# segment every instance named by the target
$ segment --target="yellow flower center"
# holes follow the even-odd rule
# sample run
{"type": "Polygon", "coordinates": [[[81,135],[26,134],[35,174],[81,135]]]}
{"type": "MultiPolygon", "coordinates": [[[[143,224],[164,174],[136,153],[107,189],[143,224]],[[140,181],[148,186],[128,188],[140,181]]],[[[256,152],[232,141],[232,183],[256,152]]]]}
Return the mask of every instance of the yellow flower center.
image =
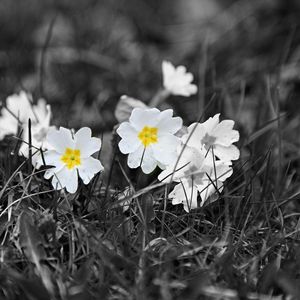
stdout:
{"type": "Polygon", "coordinates": [[[150,127],[146,126],[139,132],[138,137],[142,143],[145,147],[149,146],[151,144],[157,143],[158,141],[157,135],[158,129],[159,128],[154,127],[150,127]]]}
{"type": "Polygon", "coordinates": [[[76,166],[80,165],[81,164],[80,151],[81,150],[77,149],[66,148],[65,152],[60,158],[63,163],[65,163],[66,167],[71,170],[72,169],[76,166]]]}

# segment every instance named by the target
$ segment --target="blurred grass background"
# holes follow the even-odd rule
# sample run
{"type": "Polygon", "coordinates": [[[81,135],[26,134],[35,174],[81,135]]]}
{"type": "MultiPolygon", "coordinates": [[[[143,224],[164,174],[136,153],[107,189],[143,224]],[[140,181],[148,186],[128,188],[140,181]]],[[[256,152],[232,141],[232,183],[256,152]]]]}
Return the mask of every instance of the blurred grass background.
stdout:
{"type": "MultiPolygon", "coordinates": [[[[161,86],[161,61],[168,58],[175,64],[184,64],[194,74],[199,85],[199,95],[191,99],[177,99],[175,107],[187,123],[197,119],[204,105],[212,96],[216,97],[212,110],[224,113],[227,117],[238,118],[248,132],[252,132],[260,123],[256,110],[258,105],[262,111],[266,102],[266,85],[281,81],[280,95],[282,102],[282,108],[293,114],[299,106],[297,98],[299,94],[300,66],[299,29],[300,3],[296,0],[233,1],[199,0],[156,1],[134,0],[130,1],[118,0],[105,1],[85,0],[70,1],[2,0],[0,4],[0,98],[3,102],[8,95],[21,89],[25,89],[33,93],[35,97],[43,97],[52,104],[55,124],[78,128],[84,125],[92,127],[94,131],[111,130],[116,121],[113,115],[114,108],[121,94],[127,94],[147,102],[161,86]]],[[[263,122],[267,121],[263,112],[263,122]]]]}

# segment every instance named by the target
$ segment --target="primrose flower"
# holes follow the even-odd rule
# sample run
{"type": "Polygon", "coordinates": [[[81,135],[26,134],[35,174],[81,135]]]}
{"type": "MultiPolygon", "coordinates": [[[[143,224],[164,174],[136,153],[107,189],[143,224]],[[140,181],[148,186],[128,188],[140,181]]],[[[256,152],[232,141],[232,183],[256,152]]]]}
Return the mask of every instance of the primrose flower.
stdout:
{"type": "Polygon", "coordinates": [[[28,118],[33,118],[34,116],[32,112],[30,100],[29,100],[27,95],[23,90],[19,94],[15,94],[8,97],[6,101],[6,107],[2,109],[2,114],[0,118],[0,140],[4,138],[7,135],[16,134],[18,130],[18,126],[28,121],[28,118]]]}
{"type": "Polygon", "coordinates": [[[88,184],[94,176],[96,174],[104,169],[100,161],[90,156],[101,149],[101,140],[91,136],[91,130],[86,127],[80,129],[72,136],[71,130],[61,127],[58,130],[50,128],[46,139],[51,149],[44,153],[44,158],[46,165],[54,167],[49,169],[45,173],[44,177],[49,180],[52,176],[52,184],[55,189],[60,189],[65,188],[70,193],[75,193],[78,187],[78,176],[81,178],[84,184],[88,184]]]}
{"type": "Polygon", "coordinates": [[[240,151],[233,143],[239,141],[239,133],[237,130],[233,130],[234,122],[233,120],[225,120],[220,122],[219,119],[220,114],[216,114],[214,117],[210,117],[206,122],[202,123],[195,123],[191,124],[188,128],[188,133],[182,137],[182,141],[189,146],[197,149],[201,149],[203,152],[207,153],[208,151],[212,153],[219,159],[223,161],[228,161],[237,160],[240,155],[240,151]]]}
{"type": "MultiPolygon", "coordinates": [[[[46,141],[46,137],[50,127],[51,109],[50,105],[47,105],[45,99],[39,99],[37,105],[32,106],[32,111],[34,115],[31,121],[31,143],[33,147],[32,153],[36,153],[38,147],[44,150],[48,148],[46,141]]],[[[29,133],[28,122],[23,124],[23,132],[22,136],[23,142],[19,150],[19,154],[28,157],[29,151],[29,144],[28,146],[29,138],[29,133]]]]}
{"type": "Polygon", "coordinates": [[[2,115],[0,118],[0,139],[3,139],[5,135],[13,134],[16,135],[18,131],[19,126],[22,130],[22,138],[23,142],[19,150],[19,154],[28,157],[29,149],[28,143],[29,141],[29,137],[28,120],[31,119],[31,143],[34,148],[32,152],[36,152],[36,148],[46,149],[45,139],[50,125],[51,111],[50,105],[47,105],[45,99],[38,99],[37,105],[33,105],[30,99],[30,96],[23,91],[19,93],[8,97],[6,103],[6,107],[2,111],[2,115]]]}
{"type": "Polygon", "coordinates": [[[180,139],[174,135],[174,134],[182,128],[182,119],[179,117],[173,117],[173,110],[169,109],[162,112],[155,108],[148,109],[134,108],[128,122],[122,122],[117,130],[118,135],[122,138],[119,144],[119,149],[124,154],[128,154],[128,166],[131,168],[136,168],[140,166],[145,174],[150,174],[158,165],[162,170],[176,159],[176,148],[180,143],[180,139]]]}
{"type": "Polygon", "coordinates": [[[180,146],[177,150],[178,158],[176,162],[168,166],[158,177],[159,180],[168,183],[172,181],[178,182],[178,183],[169,195],[173,205],[179,204],[183,203],[184,208],[187,212],[198,207],[197,197],[199,193],[201,199],[200,206],[203,206],[208,199],[213,200],[212,196],[217,192],[221,192],[223,188],[223,183],[232,173],[232,169],[229,163],[218,161],[212,162],[211,156],[207,156],[199,149],[186,146],[180,146]]]}
{"type": "Polygon", "coordinates": [[[194,84],[192,84],[193,79],[193,75],[191,73],[187,72],[185,67],[183,66],[178,66],[176,69],[171,63],[167,61],[163,61],[162,65],[163,79],[163,84],[164,88],[174,95],[178,95],[188,97],[192,95],[197,93],[197,86],[194,84]]]}

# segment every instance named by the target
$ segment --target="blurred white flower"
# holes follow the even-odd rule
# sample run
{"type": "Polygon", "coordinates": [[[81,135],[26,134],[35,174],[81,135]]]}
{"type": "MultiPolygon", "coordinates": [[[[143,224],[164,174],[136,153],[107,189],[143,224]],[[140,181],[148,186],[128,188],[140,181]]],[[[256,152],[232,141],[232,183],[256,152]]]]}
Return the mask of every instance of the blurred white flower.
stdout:
{"type": "MultiPolygon", "coordinates": [[[[214,195],[217,192],[221,192],[223,188],[223,183],[232,173],[232,169],[229,163],[218,161],[213,161],[210,155],[205,157],[205,154],[199,149],[186,146],[184,149],[181,145],[177,150],[178,158],[176,162],[168,166],[158,177],[159,180],[168,183],[172,181],[179,182],[174,188],[172,192],[168,195],[172,200],[172,204],[174,205],[183,203],[184,208],[187,212],[200,206],[203,206],[210,196],[214,195]],[[201,200],[200,204],[198,206],[197,199],[198,193],[200,194],[201,200]]],[[[211,201],[217,200],[211,197],[211,201]]]]}
{"type": "Polygon", "coordinates": [[[148,109],[134,108],[128,122],[122,122],[117,131],[118,135],[122,138],[119,144],[120,151],[124,154],[128,154],[128,166],[131,168],[136,168],[140,166],[145,174],[150,174],[158,165],[162,170],[176,159],[176,148],[180,143],[180,139],[174,135],[174,134],[182,128],[182,119],[179,117],[173,117],[173,110],[169,109],[162,112],[155,108],[148,109]]]}
{"type": "Polygon", "coordinates": [[[178,66],[176,69],[171,63],[167,61],[163,61],[162,66],[163,80],[163,84],[164,88],[174,95],[178,95],[188,97],[192,95],[197,93],[197,86],[194,84],[192,84],[193,79],[193,75],[191,73],[187,72],[185,67],[183,66],[178,66]]]}
{"type": "Polygon", "coordinates": [[[220,122],[219,119],[220,114],[216,114],[214,117],[210,117],[206,122],[202,123],[195,123],[191,124],[188,128],[188,133],[182,137],[182,141],[189,146],[194,148],[199,149],[205,153],[210,152],[214,154],[220,160],[229,162],[233,160],[237,160],[240,155],[240,151],[233,143],[239,141],[239,133],[237,130],[233,130],[234,122],[233,120],[224,120],[220,122]]]}
{"type": "MultiPolygon", "coordinates": [[[[47,105],[45,99],[39,99],[37,105],[32,105],[32,111],[34,115],[31,121],[31,136],[32,154],[37,153],[35,160],[39,154],[39,152],[37,149],[41,148],[43,150],[48,149],[48,146],[46,142],[46,137],[50,127],[51,109],[50,105],[47,105]]],[[[23,142],[19,150],[19,154],[28,157],[29,151],[29,133],[28,122],[23,124],[23,132],[22,136],[23,142]]]]}
{"type": "Polygon", "coordinates": [[[57,130],[51,127],[47,135],[46,141],[53,150],[49,150],[44,153],[44,158],[46,165],[54,167],[46,171],[44,177],[49,180],[52,176],[52,184],[55,189],[60,189],[65,188],[70,193],[75,193],[78,187],[78,176],[81,178],[84,184],[88,184],[95,174],[96,174],[104,169],[100,161],[90,156],[101,149],[101,140],[91,136],[91,130],[86,127],[80,129],[72,136],[71,130],[61,127],[57,130]]]}
{"type": "Polygon", "coordinates": [[[0,139],[3,139],[6,135],[17,134],[18,126],[20,126],[24,123],[28,121],[28,118],[33,118],[32,108],[31,110],[32,105],[27,95],[23,90],[19,94],[15,94],[8,97],[6,101],[6,106],[2,110],[2,114],[0,118],[0,139]]]}
{"type": "Polygon", "coordinates": [[[31,143],[33,147],[32,153],[37,152],[37,148],[46,149],[45,139],[50,126],[51,112],[50,105],[47,105],[45,99],[39,99],[36,106],[31,103],[31,96],[22,91],[18,94],[15,94],[7,98],[6,105],[2,110],[2,114],[0,118],[0,140],[6,136],[11,134],[16,135],[18,131],[19,126],[22,130],[22,135],[21,137],[23,141],[19,150],[19,154],[28,157],[29,151],[29,137],[28,120],[31,119],[31,143]]]}
{"type": "Polygon", "coordinates": [[[128,121],[133,109],[136,108],[148,108],[148,106],[146,104],[139,100],[128,96],[126,95],[122,95],[116,107],[115,112],[115,116],[119,123],[126,121],[128,121]]]}

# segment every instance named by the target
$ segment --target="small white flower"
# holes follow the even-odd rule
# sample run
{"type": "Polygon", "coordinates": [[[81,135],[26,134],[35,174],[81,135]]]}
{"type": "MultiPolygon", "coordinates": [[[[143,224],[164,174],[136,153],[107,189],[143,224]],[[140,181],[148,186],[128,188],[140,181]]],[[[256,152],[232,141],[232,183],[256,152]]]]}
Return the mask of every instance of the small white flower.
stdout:
{"type": "Polygon", "coordinates": [[[180,143],[180,139],[174,135],[174,134],[182,128],[182,119],[179,117],[173,117],[173,110],[169,109],[162,112],[155,108],[148,109],[134,108],[128,122],[122,122],[117,131],[118,135],[122,138],[119,144],[120,151],[124,154],[128,154],[128,166],[131,168],[136,168],[140,166],[145,174],[149,174],[158,166],[163,169],[176,159],[176,148],[180,143]]]}
{"type": "MultiPolygon", "coordinates": [[[[32,105],[32,111],[34,115],[31,121],[31,136],[32,152],[33,154],[37,152],[35,159],[37,159],[38,154],[37,149],[41,148],[43,150],[48,149],[48,146],[46,142],[46,137],[50,127],[51,109],[50,105],[47,105],[45,99],[39,99],[37,105],[32,105]]],[[[23,124],[23,132],[22,136],[23,142],[19,150],[19,154],[28,157],[29,151],[29,134],[28,121],[23,124]]]]}
{"type": "Polygon", "coordinates": [[[229,164],[221,161],[212,161],[212,157],[210,155],[205,157],[204,153],[199,149],[186,146],[183,150],[183,146],[179,146],[177,151],[178,157],[178,161],[168,166],[158,177],[159,180],[169,183],[172,181],[179,182],[174,188],[172,192],[168,195],[172,200],[172,204],[174,205],[183,203],[185,211],[189,212],[190,210],[198,207],[197,198],[199,192],[201,199],[200,207],[204,205],[208,198],[217,192],[221,192],[223,188],[223,183],[232,173],[232,169],[229,164]]]}
{"type": "Polygon", "coordinates": [[[174,95],[178,95],[187,97],[197,93],[197,86],[194,84],[192,84],[193,79],[193,75],[191,73],[187,72],[185,67],[183,66],[178,66],[176,69],[171,63],[167,61],[163,61],[162,65],[163,79],[163,84],[164,88],[174,95]]]}
{"type": "Polygon", "coordinates": [[[2,115],[0,118],[0,140],[4,138],[5,135],[9,135],[11,134],[16,135],[18,131],[19,126],[22,130],[22,138],[23,142],[19,150],[19,154],[28,157],[29,151],[29,137],[28,120],[31,119],[31,143],[33,147],[32,153],[35,153],[37,148],[46,149],[45,139],[50,126],[51,112],[50,105],[47,105],[45,99],[38,99],[37,105],[33,105],[30,99],[30,96],[23,91],[8,97],[6,103],[6,107],[2,111],[2,115]]]}
{"type": "Polygon", "coordinates": [[[210,117],[206,122],[202,123],[195,123],[191,124],[188,128],[188,133],[184,136],[182,138],[183,143],[185,143],[189,146],[194,148],[199,149],[205,153],[210,152],[214,154],[220,160],[229,162],[233,160],[237,160],[240,155],[240,151],[233,143],[239,141],[239,133],[237,130],[233,130],[234,122],[233,120],[225,120],[220,122],[219,119],[220,114],[216,114],[213,118],[210,117]]]}
{"type": "Polygon", "coordinates": [[[27,95],[23,90],[19,94],[15,94],[8,97],[6,101],[6,107],[2,109],[2,114],[0,118],[0,140],[3,139],[6,135],[17,134],[18,126],[23,124],[23,123],[28,121],[28,118],[33,118],[33,114],[32,112],[30,100],[29,100],[27,95]]]}
{"type": "Polygon", "coordinates": [[[88,184],[95,174],[96,174],[104,169],[100,161],[90,156],[101,149],[101,140],[91,136],[91,130],[86,127],[82,128],[72,136],[71,130],[61,127],[58,130],[51,128],[47,135],[47,142],[53,150],[49,150],[44,153],[44,157],[46,165],[55,167],[46,171],[44,177],[49,180],[53,175],[52,184],[55,189],[59,189],[66,188],[67,191],[71,193],[75,193],[78,187],[78,175],[83,180],[84,184],[88,184]]]}

